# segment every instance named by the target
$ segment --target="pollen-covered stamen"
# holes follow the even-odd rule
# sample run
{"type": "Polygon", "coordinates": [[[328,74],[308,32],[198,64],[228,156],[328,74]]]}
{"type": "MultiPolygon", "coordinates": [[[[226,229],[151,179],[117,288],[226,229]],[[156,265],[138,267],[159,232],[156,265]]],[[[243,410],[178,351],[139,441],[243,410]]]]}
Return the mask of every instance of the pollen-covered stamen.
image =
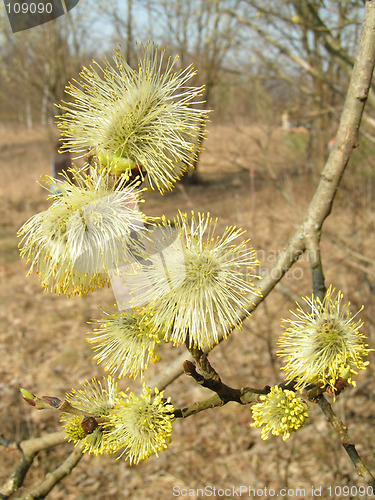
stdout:
{"type": "Polygon", "coordinates": [[[365,342],[365,336],[358,331],[362,326],[362,320],[354,321],[358,313],[353,316],[349,310],[349,304],[342,304],[343,295],[340,291],[333,300],[334,289],[330,286],[323,301],[307,298],[302,299],[308,304],[310,311],[304,311],[297,303],[297,313],[293,313],[294,320],[286,320],[289,326],[279,340],[280,350],[277,355],[284,357],[286,365],[282,368],[287,373],[287,380],[296,379],[296,388],[300,390],[310,384],[316,384],[321,387],[329,386],[329,392],[333,395],[337,394],[336,385],[341,378],[348,384],[355,385],[352,375],[356,375],[358,370],[364,370],[369,362],[363,360],[371,350],[365,342]]]}
{"type": "Polygon", "coordinates": [[[209,255],[207,251],[206,254],[203,252],[200,256],[192,255],[188,256],[186,263],[187,274],[186,279],[191,282],[192,286],[196,287],[209,286],[211,285],[214,286],[218,279],[220,270],[218,266],[218,262],[215,262],[211,255],[209,255]]]}
{"type": "Polygon", "coordinates": [[[152,453],[158,456],[158,452],[165,450],[171,439],[172,428],[172,424],[174,420],[174,409],[169,398],[165,400],[162,395],[156,388],[153,395],[150,388],[144,387],[143,392],[139,398],[132,393],[129,394],[121,393],[121,397],[112,411],[109,416],[107,424],[104,425],[104,430],[108,429],[109,436],[112,446],[115,451],[121,451],[120,457],[125,456],[125,460],[129,460],[130,465],[139,463],[142,460],[147,460],[152,453]]]}
{"type": "MultiPolygon", "coordinates": [[[[232,227],[227,227],[222,236],[215,237],[214,233],[217,221],[213,221],[208,214],[192,214],[189,221],[187,214],[180,213],[173,225],[176,235],[165,248],[149,257],[149,262],[134,279],[134,292],[140,301],[152,308],[154,312],[152,319],[155,332],[163,332],[166,340],[178,345],[189,341],[190,346],[196,346],[203,349],[218,342],[221,334],[225,339],[233,328],[241,326],[241,318],[252,302],[252,295],[260,294],[253,282],[255,277],[254,270],[258,263],[253,249],[247,246],[247,241],[234,245],[234,240],[243,234],[243,231],[232,227]]],[[[170,229],[170,222],[163,220],[164,225],[170,229]]]]}
{"type": "Polygon", "coordinates": [[[288,439],[292,433],[297,431],[305,422],[308,416],[307,405],[301,398],[297,397],[293,391],[283,390],[277,386],[271,388],[270,392],[266,395],[259,396],[260,402],[252,406],[251,409],[254,421],[251,425],[253,427],[261,427],[261,438],[266,441],[270,432],[276,436],[281,435],[284,441],[288,439]]]}
{"type": "Polygon", "coordinates": [[[157,348],[160,341],[156,335],[151,332],[151,321],[147,316],[143,315],[136,311],[126,311],[113,314],[106,313],[106,317],[98,321],[94,321],[101,326],[93,330],[95,335],[88,340],[93,346],[95,353],[94,360],[104,363],[105,369],[109,371],[113,374],[119,371],[119,377],[127,376],[136,378],[137,375],[142,375],[147,368],[149,362],[153,363],[159,360],[157,353],[157,348]]]}
{"type": "Polygon", "coordinates": [[[80,82],[73,81],[66,90],[75,100],[70,103],[63,103],[59,106],[64,112],[58,119],[58,125],[65,140],[65,148],[75,153],[83,155],[89,150],[96,156],[99,162],[117,175],[124,175],[127,179],[133,174],[134,166],[138,166],[138,172],[143,178],[147,177],[150,186],[163,192],[173,188],[174,183],[187,168],[193,164],[198,143],[205,136],[204,125],[209,111],[191,107],[192,103],[199,104],[203,88],[187,86],[187,82],[196,74],[192,67],[176,71],[175,67],[177,58],[164,61],[164,50],[160,51],[152,44],[147,44],[143,49],[144,53],[136,70],[131,68],[119,50],[113,53],[111,60],[104,59],[102,64],[94,63],[88,68],[83,68],[80,82]]]}
{"type": "MultiPolygon", "coordinates": [[[[137,237],[142,234],[146,238],[144,223],[148,219],[139,210],[140,192],[137,188],[138,183],[127,184],[125,177],[114,184],[109,173],[104,171],[99,174],[87,176],[80,172],[75,172],[75,184],[67,177],[59,183],[60,194],[52,196],[52,205],[45,211],[35,215],[24,224],[19,231],[21,256],[30,262],[30,274],[34,269],[47,290],[70,295],[82,295],[109,284],[108,271],[134,258],[143,252],[137,237]]],[[[47,186],[54,183],[56,179],[46,176],[47,186]]]]}

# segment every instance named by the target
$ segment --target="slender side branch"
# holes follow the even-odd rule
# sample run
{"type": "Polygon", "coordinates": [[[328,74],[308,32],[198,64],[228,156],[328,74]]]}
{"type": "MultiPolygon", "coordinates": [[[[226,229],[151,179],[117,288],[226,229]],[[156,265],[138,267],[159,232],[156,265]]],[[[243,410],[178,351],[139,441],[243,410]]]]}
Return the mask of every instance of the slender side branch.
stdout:
{"type": "Polygon", "coordinates": [[[26,494],[19,498],[23,500],[32,500],[41,498],[45,498],[52,489],[65,477],[71,473],[71,472],[77,465],[83,456],[83,452],[80,450],[74,450],[58,468],[51,472],[47,475],[45,480],[39,485],[31,490],[26,494]]]}
{"type": "MultiPolygon", "coordinates": [[[[56,446],[63,443],[67,443],[65,438],[67,434],[63,431],[45,435],[41,437],[29,439],[18,443],[14,442],[11,444],[12,448],[17,448],[22,452],[22,457],[12,474],[3,486],[0,492],[0,496],[7,498],[19,488],[23,483],[25,477],[35,458],[40,451],[55,447],[56,446]]],[[[10,446],[9,441],[8,443],[8,449],[10,446]]]]}
{"type": "Polygon", "coordinates": [[[254,298],[254,306],[249,308],[249,312],[255,309],[258,305],[270,292],[292,266],[297,259],[306,249],[308,240],[314,241],[317,233],[322,227],[325,220],[330,213],[337,190],[353,149],[357,146],[358,133],[372,78],[375,62],[375,2],[371,0],[366,1],[361,37],[349,87],[335,141],[335,145],[322,172],[319,184],[311,201],[305,218],[280,255],[275,265],[269,274],[261,283],[260,290],[263,296],[254,298]]]}
{"type": "Polygon", "coordinates": [[[187,343],[186,345],[197,364],[205,379],[210,380],[214,382],[220,383],[221,382],[219,374],[216,371],[212,366],[209,361],[206,353],[200,349],[195,347],[189,348],[187,343]]]}
{"type": "MultiPolygon", "coordinates": [[[[174,414],[176,418],[186,418],[196,414],[202,411],[216,407],[223,406],[231,401],[244,405],[255,403],[259,394],[267,394],[270,390],[270,386],[266,386],[262,389],[256,389],[248,387],[237,389],[231,388],[222,383],[222,393],[217,393],[211,397],[203,401],[196,402],[191,406],[175,410],[174,414]]],[[[193,376],[195,380],[203,386],[215,391],[216,390],[205,384],[210,381],[205,381],[204,378],[195,372],[194,374],[188,373],[186,374],[193,376]]]]}
{"type": "Polygon", "coordinates": [[[356,251],[349,247],[342,241],[341,241],[336,237],[332,234],[325,231],[324,234],[325,238],[326,238],[335,245],[340,248],[349,255],[358,260],[361,262],[368,264],[370,266],[375,267],[375,259],[362,254],[356,251]]]}
{"type": "Polygon", "coordinates": [[[24,455],[28,456],[41,451],[51,448],[55,447],[56,445],[63,444],[67,443],[66,434],[63,430],[58,432],[51,433],[40,437],[28,439],[19,443],[19,446],[22,451],[24,455]]]}
{"type": "Polygon", "coordinates": [[[359,475],[375,490],[375,479],[358,454],[356,450],[355,445],[351,443],[347,429],[343,423],[335,413],[334,413],[330,404],[322,394],[318,399],[317,403],[326,417],[328,421],[336,431],[345,450],[355,467],[359,475]]]}
{"type": "Polygon", "coordinates": [[[211,378],[207,378],[196,371],[196,367],[193,363],[189,361],[185,361],[184,365],[185,373],[190,376],[193,377],[196,382],[205,387],[217,393],[217,394],[223,402],[223,404],[229,401],[241,402],[241,392],[239,389],[235,389],[228,386],[221,381],[220,377],[211,378]]]}
{"type": "Polygon", "coordinates": [[[186,418],[196,414],[202,411],[212,408],[225,405],[226,404],[218,394],[212,395],[212,397],[200,402],[196,402],[191,406],[180,409],[175,410],[174,414],[176,418],[186,418]]]}
{"type": "Polygon", "coordinates": [[[326,293],[326,289],[322,263],[321,258],[320,242],[321,232],[322,231],[318,230],[313,233],[310,236],[306,241],[306,245],[308,252],[309,259],[312,276],[313,290],[313,294],[315,298],[319,298],[321,302],[322,302],[326,293]]]}

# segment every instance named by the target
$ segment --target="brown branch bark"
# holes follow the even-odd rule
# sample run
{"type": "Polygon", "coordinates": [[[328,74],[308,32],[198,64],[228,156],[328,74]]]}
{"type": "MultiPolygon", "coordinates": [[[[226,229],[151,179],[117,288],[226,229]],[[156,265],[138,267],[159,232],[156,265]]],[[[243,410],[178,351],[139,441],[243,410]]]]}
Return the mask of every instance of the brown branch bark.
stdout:
{"type": "MultiPolygon", "coordinates": [[[[269,393],[272,388],[268,385],[259,389],[248,387],[244,387],[240,389],[232,388],[224,384],[220,381],[218,385],[212,384],[212,380],[206,379],[195,371],[195,367],[187,366],[185,364],[185,373],[191,376],[201,385],[217,393],[206,400],[196,402],[190,406],[179,409],[175,409],[174,414],[176,418],[186,418],[205,410],[224,405],[231,401],[243,405],[248,405],[256,402],[258,395],[264,395],[269,393]]],[[[278,386],[283,389],[295,390],[294,385],[295,381],[284,382],[278,386]]],[[[190,362],[185,362],[189,365],[193,364],[190,362]]],[[[318,392],[319,396],[323,392],[318,392]]]]}
{"type": "Polygon", "coordinates": [[[11,447],[8,445],[9,449],[13,448],[13,449],[17,448],[22,452],[22,457],[12,474],[3,486],[0,492],[0,497],[8,498],[11,495],[21,487],[27,473],[35,458],[39,452],[56,446],[63,443],[68,443],[65,439],[66,433],[63,431],[45,435],[41,437],[29,439],[18,443],[14,442],[11,447]]]}
{"type": "Polygon", "coordinates": [[[53,471],[48,473],[45,480],[39,485],[34,488],[27,493],[20,497],[23,500],[31,500],[45,498],[55,486],[75,468],[83,456],[82,451],[78,450],[74,450],[60,466],[53,471]]]}
{"type": "Polygon", "coordinates": [[[359,129],[371,82],[375,61],[375,1],[367,0],[366,3],[361,37],[349,87],[335,141],[335,145],[320,176],[320,181],[310,204],[305,218],[295,233],[288,242],[280,254],[276,264],[268,275],[262,282],[260,289],[263,296],[254,298],[255,305],[249,308],[249,312],[255,309],[258,305],[270,292],[292,266],[297,259],[306,249],[308,240],[319,238],[324,221],[329,216],[338,187],[349,160],[351,154],[357,143],[359,129]]]}
{"type": "Polygon", "coordinates": [[[322,394],[317,401],[317,403],[326,417],[328,421],[336,431],[340,439],[342,445],[356,469],[359,475],[374,489],[375,487],[375,479],[363,461],[358,454],[354,444],[350,440],[347,428],[339,418],[333,411],[331,406],[322,394]]]}

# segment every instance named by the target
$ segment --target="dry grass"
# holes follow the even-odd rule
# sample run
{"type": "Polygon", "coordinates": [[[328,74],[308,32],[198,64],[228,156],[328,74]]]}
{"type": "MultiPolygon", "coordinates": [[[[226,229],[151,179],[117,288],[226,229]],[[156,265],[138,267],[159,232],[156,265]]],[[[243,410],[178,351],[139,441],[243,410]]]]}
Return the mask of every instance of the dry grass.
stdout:
{"type": "MultiPolygon", "coordinates": [[[[48,206],[43,189],[35,183],[40,174],[48,173],[52,146],[45,131],[10,130],[3,127],[0,141],[1,188],[0,207],[2,216],[0,234],[1,343],[0,392],[1,433],[9,438],[22,439],[59,429],[57,415],[49,411],[37,412],[24,404],[19,395],[19,387],[25,387],[40,395],[64,396],[65,392],[91,376],[101,377],[104,371],[92,361],[92,353],[85,339],[88,319],[99,316],[98,308],[114,301],[111,289],[101,290],[82,299],[60,297],[43,293],[35,275],[25,279],[27,267],[18,257],[16,231],[27,218],[48,206]]],[[[309,424],[287,442],[274,438],[261,443],[258,430],[249,427],[250,408],[229,404],[224,408],[208,411],[174,425],[173,443],[159,458],[152,457],[148,463],[132,468],[110,457],[85,457],[71,476],[58,485],[50,495],[51,499],[88,499],[151,498],[157,500],[173,498],[173,486],[192,488],[211,486],[231,488],[246,484],[258,488],[306,488],[306,498],[311,498],[311,486],[364,485],[317,407],[311,408],[309,424]]],[[[201,176],[205,183],[195,186],[186,185],[163,197],[155,193],[147,194],[146,213],[174,217],[177,209],[207,211],[219,219],[219,228],[235,224],[247,229],[253,245],[259,252],[262,268],[270,267],[278,251],[294,231],[301,219],[316,184],[315,173],[304,171],[304,139],[299,136],[286,138],[271,126],[212,128],[201,163],[201,176]]],[[[375,268],[350,254],[344,245],[361,254],[375,258],[374,171],[370,159],[357,158],[357,175],[349,171],[325,228],[336,242],[323,237],[322,244],[324,266],[327,282],[343,290],[355,309],[364,304],[365,331],[371,346],[375,347],[375,268]]],[[[275,353],[277,339],[281,331],[280,320],[293,305],[292,296],[311,294],[311,280],[306,258],[302,258],[283,280],[283,287],[274,291],[243,329],[213,351],[212,362],[226,383],[235,387],[274,384],[282,379],[275,353]]],[[[374,368],[370,366],[366,372],[359,375],[357,389],[347,389],[334,406],[347,424],[358,450],[375,471],[374,438],[374,368]]],[[[195,385],[191,379],[182,377],[166,390],[176,407],[188,405],[207,396],[207,391],[195,385]]],[[[70,444],[40,455],[27,478],[26,486],[40,480],[70,452],[70,444]]],[[[18,453],[1,451],[1,481],[7,476],[17,462],[18,453]]],[[[161,369],[177,352],[168,345],[163,348],[162,362],[150,368],[150,377],[161,369]]],[[[121,382],[122,387],[137,385],[126,380],[121,382]]]]}

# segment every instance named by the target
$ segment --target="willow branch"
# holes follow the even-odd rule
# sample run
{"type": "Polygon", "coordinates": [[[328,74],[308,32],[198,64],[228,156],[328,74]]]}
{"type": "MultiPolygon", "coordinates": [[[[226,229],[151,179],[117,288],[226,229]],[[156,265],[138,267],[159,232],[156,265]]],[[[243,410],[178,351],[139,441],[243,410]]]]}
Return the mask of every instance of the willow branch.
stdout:
{"type": "Polygon", "coordinates": [[[326,293],[325,281],[321,256],[320,244],[321,232],[320,230],[315,230],[317,231],[312,232],[306,240],[306,246],[308,253],[310,266],[312,275],[313,289],[313,294],[315,298],[319,298],[321,302],[322,302],[326,293]]]}
{"type": "MultiPolygon", "coordinates": [[[[188,344],[186,344],[189,351],[196,362],[205,379],[214,382],[212,383],[218,382],[217,383],[221,382],[219,374],[216,371],[212,366],[209,361],[206,353],[200,349],[196,347],[188,347],[188,344]]],[[[186,368],[185,371],[186,373],[186,368]]]]}
{"type": "Polygon", "coordinates": [[[45,480],[39,485],[34,488],[24,495],[20,497],[23,500],[32,500],[41,498],[45,498],[51,490],[75,468],[83,456],[83,452],[80,450],[74,450],[60,466],[53,471],[48,473],[45,480]]]}
{"type": "Polygon", "coordinates": [[[317,403],[326,417],[328,421],[336,431],[340,439],[342,445],[356,469],[359,475],[374,489],[375,487],[375,479],[356,451],[355,445],[350,440],[347,429],[338,416],[334,413],[330,404],[322,394],[317,401],[317,403]]]}
{"type": "Polygon", "coordinates": [[[65,432],[61,431],[45,435],[45,436],[34,438],[19,442],[11,442],[7,440],[7,446],[8,450],[17,449],[22,453],[22,457],[12,474],[2,487],[0,494],[7,498],[21,486],[27,473],[35,458],[39,452],[67,442],[65,438],[66,436],[65,432]]]}
{"type": "Polygon", "coordinates": [[[260,289],[262,297],[254,297],[254,305],[247,310],[250,314],[264,299],[292,266],[299,257],[307,248],[307,241],[312,240],[316,237],[317,232],[321,231],[324,221],[330,214],[335,196],[343,174],[346,168],[353,149],[357,146],[358,133],[372,78],[375,61],[375,2],[371,0],[366,0],[365,10],[357,57],[354,66],[339,126],[335,139],[335,145],[321,174],[319,183],[310,204],[305,218],[295,233],[281,252],[275,265],[261,284],[260,289]]]}
{"type": "MultiPolygon", "coordinates": [[[[269,393],[272,388],[268,385],[260,389],[248,387],[237,389],[222,384],[222,387],[219,392],[207,399],[202,401],[196,402],[191,406],[180,409],[175,409],[174,414],[176,418],[186,418],[196,414],[202,411],[216,407],[223,406],[230,401],[243,405],[248,405],[256,402],[259,395],[265,395],[269,393]]],[[[185,367],[185,373],[192,376],[199,384],[216,392],[216,387],[212,389],[211,385],[212,381],[206,380],[190,366],[185,367]],[[192,373],[188,372],[192,368],[192,373]]],[[[278,385],[280,388],[295,391],[295,380],[288,381],[278,385]]],[[[192,365],[191,361],[186,363],[192,365]]]]}
{"type": "MultiPolygon", "coordinates": [[[[208,378],[205,376],[197,372],[194,364],[189,361],[184,361],[184,367],[185,373],[193,378],[198,384],[215,392],[224,403],[231,401],[241,402],[241,390],[232,388],[223,383],[218,375],[213,378],[209,376],[208,378]]],[[[206,358],[207,362],[208,362],[207,356],[206,358]]]]}
{"type": "MultiPolygon", "coordinates": [[[[200,412],[217,407],[223,406],[231,401],[239,404],[246,405],[254,403],[257,401],[257,396],[261,394],[267,394],[270,390],[270,386],[266,386],[262,389],[258,389],[247,387],[240,389],[231,388],[222,384],[226,389],[225,394],[223,389],[221,389],[221,393],[217,393],[209,398],[205,400],[197,402],[187,407],[180,409],[175,409],[174,414],[175,418],[187,418],[200,412]]],[[[196,380],[203,386],[215,391],[216,390],[206,386],[201,380],[196,380]]]]}
{"type": "Polygon", "coordinates": [[[217,393],[211,397],[203,401],[197,402],[190,406],[180,409],[175,409],[174,414],[175,418],[187,418],[200,412],[217,407],[222,406],[226,404],[217,393]]]}

